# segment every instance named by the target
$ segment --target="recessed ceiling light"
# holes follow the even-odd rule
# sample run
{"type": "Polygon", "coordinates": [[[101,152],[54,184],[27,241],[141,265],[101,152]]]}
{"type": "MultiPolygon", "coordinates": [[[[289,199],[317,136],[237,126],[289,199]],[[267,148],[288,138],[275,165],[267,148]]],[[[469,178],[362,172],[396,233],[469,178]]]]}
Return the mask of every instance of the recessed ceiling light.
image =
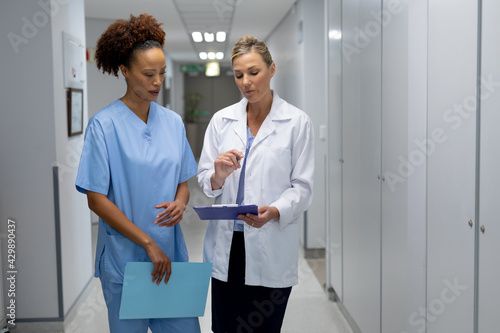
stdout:
{"type": "Polygon", "coordinates": [[[218,31],[220,32],[217,32],[216,37],[217,42],[224,42],[226,38],[226,32],[222,31],[218,31]]]}
{"type": "Polygon", "coordinates": [[[222,52],[217,52],[216,55],[216,59],[219,59],[220,60],[224,58],[224,53],[222,52]]]}
{"type": "Polygon", "coordinates": [[[208,55],[208,59],[212,60],[216,58],[216,56],[214,52],[209,52],[208,55]]]}
{"type": "Polygon", "coordinates": [[[330,31],[329,32],[329,38],[332,39],[338,40],[342,38],[342,34],[341,31],[337,30],[332,30],[330,31]]]}
{"type": "Polygon", "coordinates": [[[200,52],[199,55],[200,59],[205,60],[209,57],[208,56],[206,52],[200,52]]]}
{"type": "Polygon", "coordinates": [[[193,32],[192,35],[193,41],[196,42],[201,42],[203,41],[203,37],[201,33],[202,32],[193,32]]]}
{"type": "Polygon", "coordinates": [[[204,38],[206,42],[213,42],[214,40],[214,34],[212,33],[205,32],[204,34],[204,38]]]}

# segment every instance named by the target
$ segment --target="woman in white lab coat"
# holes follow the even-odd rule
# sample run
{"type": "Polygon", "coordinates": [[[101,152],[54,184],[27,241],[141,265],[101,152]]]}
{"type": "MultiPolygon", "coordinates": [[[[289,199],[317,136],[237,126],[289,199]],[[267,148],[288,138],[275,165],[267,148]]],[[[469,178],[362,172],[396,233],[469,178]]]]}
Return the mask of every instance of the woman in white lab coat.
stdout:
{"type": "Polygon", "coordinates": [[[236,221],[210,221],[205,237],[204,250],[204,261],[213,263],[212,280],[212,328],[214,332],[280,332],[281,327],[291,287],[298,284],[299,217],[309,206],[312,200],[314,165],[313,127],[307,114],[283,100],[270,87],[270,81],[277,70],[265,43],[249,36],[240,39],[234,46],[231,58],[235,81],[244,97],[241,101],[218,112],[214,115],[207,129],[198,169],[198,182],[207,196],[215,198],[215,204],[255,204],[259,206],[257,215],[239,215],[236,221]]]}

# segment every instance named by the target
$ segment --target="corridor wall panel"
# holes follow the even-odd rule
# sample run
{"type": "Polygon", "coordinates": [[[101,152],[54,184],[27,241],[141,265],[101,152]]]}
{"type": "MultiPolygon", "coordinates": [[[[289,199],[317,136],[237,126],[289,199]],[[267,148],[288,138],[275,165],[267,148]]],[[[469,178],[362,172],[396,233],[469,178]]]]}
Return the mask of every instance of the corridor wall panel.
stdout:
{"type": "Polygon", "coordinates": [[[471,0],[459,0],[452,3],[447,1],[429,1],[428,52],[428,138],[429,142],[428,161],[427,202],[428,208],[427,219],[427,317],[428,333],[440,333],[444,332],[465,333],[473,332],[474,314],[472,310],[474,290],[474,228],[469,226],[469,220],[475,225],[476,131],[476,99],[478,2],[471,0]]]}
{"type": "Polygon", "coordinates": [[[479,203],[479,219],[475,226],[479,228],[478,269],[478,332],[496,332],[500,326],[500,306],[498,301],[500,297],[500,289],[498,285],[500,278],[500,266],[498,262],[498,256],[500,252],[500,225],[499,221],[500,207],[498,201],[500,197],[500,159],[499,155],[500,133],[500,44],[498,40],[498,33],[500,29],[500,3],[495,0],[483,0],[482,7],[481,80],[480,138],[479,203]]]}
{"type": "Polygon", "coordinates": [[[328,107],[328,120],[327,183],[327,241],[326,252],[327,286],[341,301],[343,298],[343,275],[342,271],[343,263],[342,255],[343,245],[342,240],[343,236],[342,231],[342,64],[343,58],[342,47],[341,0],[327,0],[326,7],[328,27],[327,50],[327,65],[328,107]]]}
{"type": "Polygon", "coordinates": [[[343,236],[343,304],[363,333],[380,332],[380,277],[381,263],[380,252],[381,200],[380,196],[381,186],[381,67],[381,35],[376,35],[368,40],[362,33],[373,19],[370,15],[370,10],[380,10],[380,1],[361,0],[343,2],[342,7],[342,156],[343,162],[342,166],[343,236]]]}
{"type": "Polygon", "coordinates": [[[400,332],[405,329],[408,321],[407,316],[407,290],[408,236],[408,184],[405,170],[408,166],[401,167],[402,161],[409,160],[409,141],[408,126],[409,113],[408,106],[408,46],[409,42],[408,29],[408,1],[400,1],[384,0],[380,9],[371,13],[379,13],[381,21],[380,30],[383,35],[382,39],[381,88],[381,128],[382,138],[381,149],[382,161],[381,228],[381,325],[380,332],[400,332]]]}

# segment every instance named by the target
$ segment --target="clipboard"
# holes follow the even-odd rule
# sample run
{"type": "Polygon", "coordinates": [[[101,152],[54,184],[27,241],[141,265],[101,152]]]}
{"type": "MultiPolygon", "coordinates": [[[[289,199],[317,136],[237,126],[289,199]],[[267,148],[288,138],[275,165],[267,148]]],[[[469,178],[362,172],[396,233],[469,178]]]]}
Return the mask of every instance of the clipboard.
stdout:
{"type": "Polygon", "coordinates": [[[213,205],[215,206],[200,207],[202,206],[194,207],[193,208],[196,212],[201,220],[238,220],[237,216],[240,214],[244,215],[248,213],[258,215],[258,205],[213,205]]]}

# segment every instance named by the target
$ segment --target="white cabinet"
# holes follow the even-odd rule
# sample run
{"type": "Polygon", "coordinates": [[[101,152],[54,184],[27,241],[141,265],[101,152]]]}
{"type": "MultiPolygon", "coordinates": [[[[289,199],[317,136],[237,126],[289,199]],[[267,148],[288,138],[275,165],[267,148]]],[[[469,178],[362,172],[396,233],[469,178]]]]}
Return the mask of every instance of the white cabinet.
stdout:
{"type": "Polygon", "coordinates": [[[500,65],[500,44],[498,38],[498,32],[500,28],[500,3],[496,0],[483,0],[482,23],[481,76],[482,83],[481,88],[480,135],[479,202],[478,237],[478,333],[484,333],[497,332],[500,326],[499,306],[500,292],[498,285],[500,279],[500,266],[498,262],[500,251],[500,206],[499,202],[500,196],[500,65]]]}
{"type": "MultiPolygon", "coordinates": [[[[422,282],[409,289],[410,276],[407,269],[412,266],[408,253],[408,240],[416,237],[408,234],[408,223],[413,221],[410,212],[414,213],[410,200],[417,198],[422,202],[425,185],[420,175],[410,180],[401,175],[401,161],[408,158],[417,134],[424,134],[419,138],[425,141],[425,118],[418,118],[418,131],[409,121],[417,118],[409,111],[408,58],[408,8],[404,6],[394,7],[394,2],[363,0],[357,2],[342,2],[342,72],[341,89],[342,94],[341,141],[342,152],[341,195],[341,229],[337,223],[332,223],[333,230],[342,234],[342,250],[332,252],[341,254],[342,279],[330,279],[346,310],[363,333],[378,332],[401,332],[406,330],[408,323],[408,304],[414,304],[414,294],[421,295],[425,290],[422,282]]],[[[336,88],[334,79],[330,78],[331,89],[336,88]]],[[[425,238],[419,239],[413,243],[425,244],[425,238]]],[[[330,89],[331,98],[339,91],[330,89]]],[[[423,277],[421,267],[415,270],[423,277]]],[[[336,197],[332,196],[332,203],[337,204],[336,197]]],[[[330,163],[334,166],[336,161],[332,157],[330,163]]],[[[330,105],[330,112],[337,110],[330,105]]],[[[330,154],[334,154],[336,150],[330,149],[330,154]]],[[[424,175],[418,170],[415,174],[424,175]]],[[[330,17],[337,18],[333,12],[330,17]]],[[[336,45],[331,39],[329,44],[336,45]]],[[[330,57],[331,62],[337,58],[330,57]]],[[[336,193],[335,187],[331,193],[336,193]]]]}
{"type": "MultiPolygon", "coordinates": [[[[357,54],[343,54],[342,75],[342,184],[343,286],[343,304],[363,333],[380,332],[380,281],[381,259],[380,253],[381,201],[381,90],[380,81],[381,41],[379,36],[357,54]]],[[[360,49],[356,29],[363,25],[363,18],[359,16],[359,5],[355,2],[344,2],[342,7],[343,43],[360,49]]]]}
{"type": "MultiPolygon", "coordinates": [[[[382,18],[387,23],[383,24],[381,76],[381,143],[382,182],[381,201],[381,310],[381,327],[380,332],[402,332],[406,327],[407,319],[408,263],[408,223],[409,189],[406,171],[402,172],[401,162],[409,159],[409,143],[408,74],[408,6],[401,4],[393,9],[395,1],[389,0],[384,0],[381,5],[385,14],[382,18]]],[[[372,126],[377,129],[378,122],[372,126]]],[[[376,11],[372,8],[370,14],[376,11]]]]}
{"type": "Polygon", "coordinates": [[[342,106],[330,101],[330,127],[340,124],[341,137],[330,137],[330,201],[341,213],[330,211],[330,239],[335,246],[330,257],[330,282],[346,310],[361,332],[432,333],[496,333],[500,324],[500,290],[497,285],[500,280],[500,222],[500,46],[498,35],[500,28],[500,2],[496,0],[412,1],[367,0],[348,1],[330,0],[329,27],[332,33],[341,21],[342,32],[330,36],[341,36],[342,61],[339,67],[334,47],[339,46],[339,41],[329,40],[330,99],[341,98],[342,106]],[[387,15],[395,3],[401,3],[401,8],[387,15]],[[384,10],[385,23],[376,18],[384,10]],[[341,179],[340,200],[338,193],[337,178],[341,179]],[[342,161],[340,174],[336,169],[338,159],[342,161]],[[384,26],[377,34],[376,22],[384,26]]]}
{"type": "Polygon", "coordinates": [[[342,40],[341,9],[341,0],[330,0],[325,3],[328,16],[328,30],[327,49],[328,73],[327,77],[328,95],[328,117],[327,168],[327,205],[326,209],[327,219],[326,229],[327,233],[327,240],[325,248],[327,267],[327,286],[330,292],[335,292],[337,298],[342,299],[342,282],[343,274],[342,269],[343,265],[342,252],[342,170],[341,164],[342,150],[342,56],[341,45],[342,40]]]}
{"type": "Polygon", "coordinates": [[[475,104],[477,65],[477,1],[473,0],[453,1],[453,8],[448,1],[429,1],[428,50],[428,133],[427,226],[427,297],[426,312],[428,333],[441,333],[445,332],[464,333],[474,332],[474,254],[475,244],[474,229],[469,223],[475,224],[476,183],[476,108],[475,104]]]}

